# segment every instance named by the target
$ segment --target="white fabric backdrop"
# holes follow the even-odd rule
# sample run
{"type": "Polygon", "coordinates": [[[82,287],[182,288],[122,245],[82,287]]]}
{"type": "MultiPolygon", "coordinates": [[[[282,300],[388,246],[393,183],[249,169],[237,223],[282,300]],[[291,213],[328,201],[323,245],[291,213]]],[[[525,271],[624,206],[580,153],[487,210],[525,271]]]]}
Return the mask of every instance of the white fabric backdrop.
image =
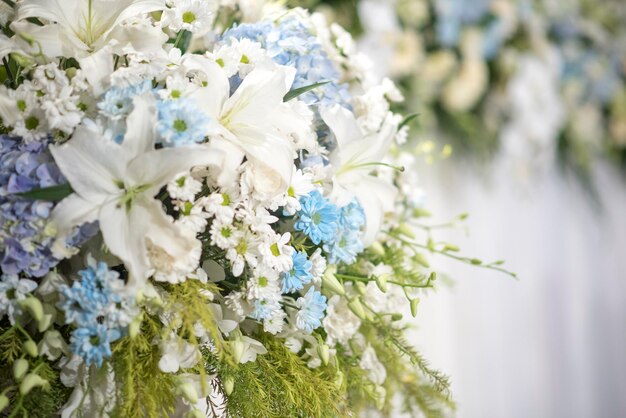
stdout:
{"type": "Polygon", "coordinates": [[[485,177],[468,167],[453,165],[451,161],[422,171],[429,196],[429,207],[436,214],[450,217],[465,211],[469,212],[469,237],[457,231],[452,237],[465,253],[487,260],[506,259],[508,267],[519,274],[519,281],[491,272],[443,261],[439,264],[457,280],[455,285],[423,298],[414,342],[435,365],[452,376],[454,394],[459,406],[458,416],[462,418],[626,417],[626,232],[626,184],[608,168],[602,166],[596,174],[603,209],[594,208],[588,196],[575,181],[566,179],[556,168],[549,168],[529,179],[512,174],[511,165],[501,161],[485,177]]]}

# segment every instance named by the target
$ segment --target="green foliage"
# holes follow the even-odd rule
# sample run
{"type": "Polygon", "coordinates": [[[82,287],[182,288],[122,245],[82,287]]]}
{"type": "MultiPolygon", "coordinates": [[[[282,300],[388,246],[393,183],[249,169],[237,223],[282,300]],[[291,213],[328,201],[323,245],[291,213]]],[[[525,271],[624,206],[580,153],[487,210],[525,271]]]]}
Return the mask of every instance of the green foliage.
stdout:
{"type": "Polygon", "coordinates": [[[142,324],[141,331],[134,339],[129,336],[123,338],[114,344],[112,364],[118,380],[118,389],[116,406],[111,416],[136,417],[168,416],[174,413],[175,389],[174,375],[162,373],[158,367],[158,363],[161,357],[159,346],[152,343],[161,333],[160,319],[147,315],[142,324]]]}
{"type": "Polygon", "coordinates": [[[346,417],[351,416],[344,399],[343,392],[334,382],[333,372],[326,368],[310,369],[300,357],[289,350],[282,341],[268,335],[258,337],[269,353],[257,357],[257,361],[231,366],[224,363],[215,365],[221,380],[233,379],[234,383],[233,392],[227,396],[227,405],[230,417],[252,418],[257,417],[267,418],[310,417],[346,417]]]}
{"type": "MultiPolygon", "coordinates": [[[[432,369],[423,356],[408,343],[405,338],[405,329],[392,327],[388,324],[379,322],[363,327],[369,342],[376,352],[377,356],[387,371],[387,378],[385,384],[385,388],[388,394],[399,393],[402,397],[405,411],[415,415],[419,412],[428,418],[437,418],[449,416],[455,408],[450,392],[450,383],[448,377],[436,370],[432,369]]],[[[392,396],[387,396],[384,410],[388,417],[392,411],[392,396]]]]}
{"type": "MultiPolygon", "coordinates": [[[[128,336],[115,343],[113,347],[113,365],[118,381],[118,401],[113,416],[135,417],[170,416],[174,411],[174,406],[177,393],[177,377],[173,374],[161,372],[158,366],[162,354],[159,346],[153,343],[175,331],[181,341],[186,340],[193,344],[198,344],[193,325],[200,324],[212,335],[218,353],[223,361],[227,362],[232,360],[208,303],[207,292],[217,293],[218,289],[214,284],[201,282],[197,280],[188,280],[184,283],[173,285],[163,285],[168,294],[163,310],[177,315],[179,321],[171,321],[169,326],[164,327],[159,316],[149,315],[144,312],[144,316],[139,334],[134,337],[128,336]]],[[[198,373],[203,378],[207,375],[204,365],[199,365],[190,371],[198,373]]]]}
{"type": "Polygon", "coordinates": [[[37,418],[46,418],[56,415],[71,393],[71,389],[64,386],[60,380],[59,374],[46,359],[41,357],[33,358],[24,353],[23,345],[27,334],[24,329],[8,325],[0,328],[0,393],[4,393],[9,399],[9,408],[3,412],[10,416],[25,416],[37,418]],[[34,388],[23,396],[18,389],[21,381],[16,380],[13,373],[13,362],[20,358],[26,359],[29,363],[28,372],[36,374],[48,382],[46,388],[38,387],[34,388]]]}

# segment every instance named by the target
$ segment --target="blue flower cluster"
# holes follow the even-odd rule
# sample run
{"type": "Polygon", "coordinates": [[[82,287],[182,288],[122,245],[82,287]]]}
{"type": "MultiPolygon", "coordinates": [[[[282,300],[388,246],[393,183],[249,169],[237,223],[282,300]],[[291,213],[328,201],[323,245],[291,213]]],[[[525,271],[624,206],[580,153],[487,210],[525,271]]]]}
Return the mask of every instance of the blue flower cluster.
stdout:
{"type": "Polygon", "coordinates": [[[2,135],[0,139],[0,269],[7,274],[17,274],[23,272],[31,276],[41,277],[59,262],[53,257],[51,249],[54,239],[54,234],[49,225],[48,219],[54,204],[50,202],[28,200],[14,195],[38,188],[54,186],[63,183],[64,179],[47,148],[47,144],[42,142],[33,142],[27,145],[19,138],[2,135]]]}
{"type": "Polygon", "coordinates": [[[328,255],[328,263],[335,264],[341,262],[352,265],[356,260],[356,256],[364,249],[360,238],[361,230],[365,223],[365,214],[359,203],[355,200],[348,205],[340,209],[321,195],[319,191],[316,190],[300,199],[301,207],[297,214],[297,220],[294,225],[294,229],[302,232],[309,237],[315,245],[323,244],[323,249],[328,255]]]}
{"type": "Polygon", "coordinates": [[[322,242],[333,241],[338,226],[339,216],[339,209],[327,199],[323,197],[319,191],[315,190],[300,199],[301,209],[297,212],[298,219],[294,226],[295,230],[300,231],[307,235],[314,244],[318,245],[322,242]]]}
{"type": "Polygon", "coordinates": [[[208,117],[204,115],[193,101],[189,99],[180,98],[180,99],[161,101],[158,104],[158,119],[157,130],[161,139],[165,146],[172,146],[177,147],[202,142],[206,135],[210,121],[208,117]]]}
{"type": "Polygon", "coordinates": [[[126,311],[132,304],[132,300],[122,296],[118,289],[123,286],[118,273],[109,269],[107,263],[94,261],[85,269],[80,271],[81,280],[73,283],[71,287],[67,286],[60,287],[61,300],[57,306],[64,312],[66,324],[73,324],[77,327],[72,333],[70,341],[70,349],[77,355],[83,358],[87,365],[95,364],[98,368],[102,366],[103,360],[112,355],[110,344],[121,337],[126,331],[127,324],[133,319],[126,311]]]}
{"type": "Polygon", "coordinates": [[[268,20],[252,24],[242,24],[234,27],[225,32],[222,39],[226,40],[233,38],[240,40],[245,38],[260,43],[276,63],[293,67],[297,70],[293,88],[308,86],[325,80],[330,82],[314,90],[301,95],[299,99],[310,105],[316,104],[327,105],[339,104],[349,107],[350,97],[347,84],[339,84],[340,74],[334,63],[330,60],[321,43],[313,33],[313,28],[297,15],[292,15],[280,20],[278,25],[268,20]]]}
{"type": "Polygon", "coordinates": [[[282,274],[283,283],[282,288],[283,293],[291,293],[303,289],[304,285],[309,283],[313,277],[311,273],[312,263],[308,258],[306,252],[294,252],[292,256],[293,266],[290,271],[282,274]]]}
{"type": "Polygon", "coordinates": [[[305,295],[297,300],[297,304],[300,309],[296,315],[296,327],[309,333],[321,326],[321,321],[324,316],[324,312],[327,308],[326,297],[312,287],[311,287],[305,295]]]}
{"type": "Polygon", "coordinates": [[[107,129],[107,133],[116,143],[122,143],[126,130],[126,118],[131,113],[134,108],[133,103],[134,98],[147,92],[152,90],[152,83],[149,79],[142,82],[128,87],[112,87],[103,94],[100,100],[97,104],[100,113],[110,119],[110,123],[107,129]]]}
{"type": "Polygon", "coordinates": [[[254,319],[259,320],[263,320],[271,316],[275,309],[275,305],[270,303],[270,301],[260,299],[254,300],[254,309],[249,316],[254,319]]]}
{"type": "Polygon", "coordinates": [[[328,262],[331,264],[336,264],[340,262],[347,264],[351,264],[356,261],[356,257],[364,248],[360,238],[361,230],[365,223],[365,215],[362,206],[355,200],[340,210],[338,228],[332,240],[325,242],[323,248],[328,255],[328,262]]]}
{"type": "Polygon", "coordinates": [[[113,120],[125,119],[131,112],[133,109],[133,98],[149,91],[153,88],[150,80],[146,80],[138,84],[127,87],[113,87],[106,91],[103,95],[97,106],[101,113],[113,120]]]}

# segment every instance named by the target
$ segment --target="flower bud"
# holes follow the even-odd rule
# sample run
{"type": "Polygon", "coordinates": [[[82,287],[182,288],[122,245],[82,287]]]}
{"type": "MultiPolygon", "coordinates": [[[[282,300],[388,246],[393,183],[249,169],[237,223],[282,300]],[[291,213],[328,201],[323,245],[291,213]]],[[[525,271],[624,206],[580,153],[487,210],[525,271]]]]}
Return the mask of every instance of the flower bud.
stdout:
{"type": "Polygon", "coordinates": [[[48,386],[48,381],[42,378],[38,374],[30,373],[24,378],[19,387],[19,391],[22,396],[27,395],[33,388],[38,387],[42,387],[44,388],[48,386]]]}
{"type": "Polygon", "coordinates": [[[197,409],[192,409],[194,410],[189,411],[186,415],[187,418],[206,418],[206,415],[201,412],[201,411],[197,409]]]}
{"type": "Polygon", "coordinates": [[[416,298],[410,301],[410,307],[412,316],[415,318],[417,314],[417,310],[420,299],[418,298],[416,298]]]}
{"type": "Polygon", "coordinates": [[[377,287],[384,293],[388,292],[387,291],[387,281],[391,275],[387,274],[382,274],[379,276],[375,276],[377,287]]]}
{"type": "Polygon", "coordinates": [[[224,388],[226,395],[230,395],[233,392],[234,388],[234,380],[233,378],[229,376],[224,380],[224,388]]]}
{"type": "Polygon", "coordinates": [[[42,319],[38,321],[38,331],[41,333],[45,332],[50,326],[52,323],[53,319],[53,315],[51,314],[44,314],[42,319]]]}
{"type": "Polygon", "coordinates": [[[324,344],[321,344],[317,346],[317,352],[324,365],[328,365],[330,358],[330,349],[328,345],[324,344]]]}
{"type": "Polygon", "coordinates": [[[9,400],[7,396],[5,395],[0,395],[0,412],[2,412],[9,404],[9,400]]]}
{"type": "Polygon", "coordinates": [[[337,388],[341,389],[342,386],[344,382],[344,373],[339,370],[337,370],[337,372],[333,383],[334,383],[337,388]]]}
{"type": "Polygon", "coordinates": [[[18,305],[23,309],[30,313],[33,318],[37,321],[41,321],[44,315],[43,306],[40,300],[35,297],[31,296],[19,301],[18,300],[18,305]]]}
{"type": "Polygon", "coordinates": [[[29,368],[29,364],[27,360],[21,358],[16,360],[13,364],[13,374],[16,380],[20,381],[26,374],[29,368]]]}
{"type": "Polygon", "coordinates": [[[359,281],[360,282],[356,282],[354,285],[358,293],[363,296],[367,294],[367,287],[364,283],[359,281]]]}
{"type": "Polygon", "coordinates": [[[336,267],[332,266],[327,269],[323,275],[322,280],[322,285],[323,289],[341,296],[345,295],[345,289],[342,283],[337,279],[335,275],[336,271],[336,267]]]}
{"type": "Polygon", "coordinates": [[[189,383],[183,383],[178,386],[178,389],[180,393],[188,402],[192,404],[196,404],[198,401],[198,396],[197,392],[193,386],[189,383]]]}
{"type": "Polygon", "coordinates": [[[37,357],[38,355],[38,350],[37,346],[33,340],[29,339],[23,343],[23,348],[26,353],[32,357],[37,357]]]}
{"type": "Polygon", "coordinates": [[[413,230],[408,224],[404,223],[403,223],[398,226],[398,232],[399,232],[403,235],[407,236],[409,238],[414,239],[416,238],[415,234],[413,230]]]}
{"type": "Polygon", "coordinates": [[[244,353],[245,347],[244,343],[240,340],[236,340],[231,342],[233,356],[236,363],[240,363],[244,353]]]}
{"type": "Polygon", "coordinates": [[[372,243],[370,247],[371,250],[381,257],[385,255],[385,250],[382,244],[381,243],[376,241],[377,242],[372,243]]]}
{"type": "Polygon", "coordinates": [[[403,316],[403,315],[399,313],[394,313],[396,314],[392,314],[391,317],[392,321],[398,321],[402,320],[403,316]]]}
{"type": "Polygon", "coordinates": [[[367,317],[364,309],[359,298],[353,298],[348,304],[348,306],[353,313],[358,317],[364,321],[367,317]]]}

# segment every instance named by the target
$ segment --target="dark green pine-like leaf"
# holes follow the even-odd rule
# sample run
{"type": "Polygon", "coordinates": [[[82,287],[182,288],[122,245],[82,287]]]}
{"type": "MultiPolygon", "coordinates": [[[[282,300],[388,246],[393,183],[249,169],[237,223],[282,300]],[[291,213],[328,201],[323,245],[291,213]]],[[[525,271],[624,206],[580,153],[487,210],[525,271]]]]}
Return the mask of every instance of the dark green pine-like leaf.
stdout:
{"type": "Polygon", "coordinates": [[[306,86],[302,87],[292,90],[285,95],[283,101],[287,102],[303,94],[316,88],[329,83],[329,81],[323,81],[306,86]]]}
{"type": "Polygon", "coordinates": [[[402,129],[403,127],[408,125],[409,124],[419,116],[418,112],[407,116],[404,119],[400,124],[398,128],[398,130],[402,129]]]}
{"type": "Polygon", "coordinates": [[[59,201],[63,199],[73,193],[73,190],[69,184],[62,184],[60,185],[43,188],[34,189],[27,192],[21,193],[17,193],[16,195],[26,199],[35,200],[54,201],[59,201]]]}

